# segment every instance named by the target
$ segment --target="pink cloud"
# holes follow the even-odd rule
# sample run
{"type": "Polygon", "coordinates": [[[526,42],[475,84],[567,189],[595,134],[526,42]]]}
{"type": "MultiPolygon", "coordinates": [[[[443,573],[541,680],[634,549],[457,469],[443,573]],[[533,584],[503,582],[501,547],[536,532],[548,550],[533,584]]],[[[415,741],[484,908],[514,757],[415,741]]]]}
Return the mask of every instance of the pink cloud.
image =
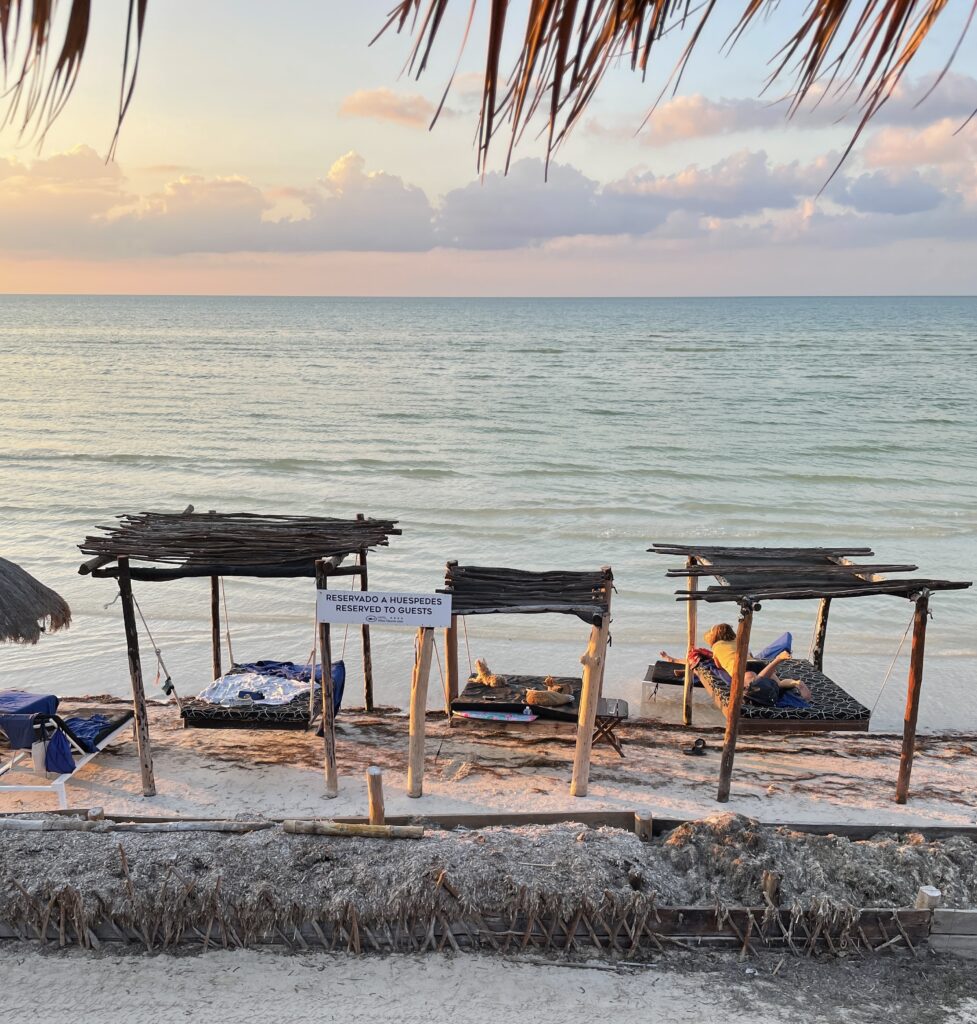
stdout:
{"type": "Polygon", "coordinates": [[[914,167],[922,165],[941,165],[971,162],[977,157],[977,123],[973,122],[961,129],[959,119],[947,117],[921,128],[899,127],[882,128],[872,136],[862,151],[862,159],[868,167],[914,167]]]}
{"type": "Polygon", "coordinates": [[[435,106],[424,97],[416,94],[406,95],[398,94],[387,88],[378,88],[367,90],[358,90],[343,99],[339,109],[341,115],[386,121],[414,128],[425,128],[430,124],[435,112],[435,106]]]}

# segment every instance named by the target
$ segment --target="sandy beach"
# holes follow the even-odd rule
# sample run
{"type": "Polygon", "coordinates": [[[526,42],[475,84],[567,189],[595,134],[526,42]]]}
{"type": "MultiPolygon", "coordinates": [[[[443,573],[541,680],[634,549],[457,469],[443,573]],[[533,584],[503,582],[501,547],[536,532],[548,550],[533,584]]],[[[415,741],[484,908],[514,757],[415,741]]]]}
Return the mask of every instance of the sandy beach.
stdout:
{"type": "MultiPolygon", "coordinates": [[[[970,825],[977,820],[974,797],[977,792],[977,735],[920,736],[908,805],[895,805],[893,798],[901,738],[883,735],[773,736],[740,738],[730,800],[725,806],[715,802],[721,732],[637,724],[623,726],[624,759],[605,744],[595,745],[589,796],[575,799],[569,792],[574,734],[532,740],[447,724],[442,714],[428,717],[424,794],[419,800],[406,797],[407,717],[393,708],[372,713],[344,711],[337,718],[338,797],[329,801],[324,796],[321,740],[306,732],[184,729],[174,705],[151,705],[150,720],[158,794],[152,798],[142,797],[135,742],[122,743],[81,770],[67,787],[71,807],[100,806],[117,813],[230,817],[241,815],[349,816],[367,813],[365,769],[374,763],[383,769],[386,806],[389,813],[640,809],[671,818],[697,818],[727,809],[769,822],[799,822],[970,825]],[[709,751],[704,757],[688,757],[681,752],[697,734],[705,737],[709,751]]],[[[49,810],[58,806],[54,795],[0,794],[0,811],[49,810]]],[[[86,704],[66,700],[65,709],[86,704]]]]}

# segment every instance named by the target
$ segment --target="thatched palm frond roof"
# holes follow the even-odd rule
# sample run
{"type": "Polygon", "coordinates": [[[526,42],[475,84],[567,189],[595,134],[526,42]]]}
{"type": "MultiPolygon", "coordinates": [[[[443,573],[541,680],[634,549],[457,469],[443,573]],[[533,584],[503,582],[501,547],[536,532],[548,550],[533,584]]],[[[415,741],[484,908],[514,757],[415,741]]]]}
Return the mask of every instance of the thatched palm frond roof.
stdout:
{"type": "MultiPolygon", "coordinates": [[[[463,46],[478,7],[488,7],[488,37],[479,125],[478,159],[483,168],[494,136],[507,125],[513,144],[538,112],[546,116],[548,153],[552,151],[581,116],[608,68],[621,57],[644,76],[658,55],[662,38],[673,31],[686,34],[687,43],[672,79],[676,82],[708,25],[719,25],[734,44],[752,24],[779,5],[773,0],[585,0],[465,0],[469,13],[463,46]],[[516,49],[514,67],[503,67],[503,54],[516,49]]],[[[788,38],[774,58],[771,80],[792,76],[793,108],[815,90],[831,90],[851,97],[861,115],[851,143],[891,94],[925,40],[951,8],[961,16],[960,39],[977,11],[977,0],[810,0],[802,5],[799,1],[781,10],[781,16],[795,19],[788,38]]],[[[93,0],[0,0],[0,62],[8,83],[6,115],[0,123],[16,122],[23,132],[32,128],[43,132],[63,108],[77,80],[88,37],[93,0]]],[[[447,12],[463,8],[462,0],[397,0],[384,29],[415,32],[410,71],[420,76],[445,29],[447,12]]],[[[132,99],[149,0],[129,0],[116,135],[132,99]]],[[[947,67],[956,53],[959,43],[948,54],[947,67]]],[[[452,52],[457,41],[447,40],[452,52]]]]}
{"type": "Polygon", "coordinates": [[[68,604],[54,591],[42,584],[18,565],[4,558],[0,558],[0,642],[11,642],[36,645],[42,632],[54,632],[68,626],[71,620],[71,613],[68,604]]]}

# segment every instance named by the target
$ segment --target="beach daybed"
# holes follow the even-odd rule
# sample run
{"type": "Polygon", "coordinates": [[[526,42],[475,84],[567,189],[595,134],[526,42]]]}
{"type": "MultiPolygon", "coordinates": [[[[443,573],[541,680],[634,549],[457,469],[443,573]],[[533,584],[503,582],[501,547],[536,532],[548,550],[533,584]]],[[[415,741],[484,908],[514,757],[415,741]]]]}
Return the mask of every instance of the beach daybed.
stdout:
{"type": "MultiPolygon", "coordinates": [[[[608,718],[627,717],[627,704],[622,701],[600,705],[609,634],[613,572],[606,566],[595,572],[557,571],[539,572],[497,567],[463,566],[454,561],[447,562],[443,593],[452,595],[452,623],[445,631],[445,708],[449,718],[456,711],[466,711],[466,703],[475,712],[493,713],[482,687],[459,694],[458,619],[471,615],[500,614],[565,614],[577,616],[591,627],[589,646],[580,660],[584,670],[567,719],[576,725],[576,743],[570,792],[577,797],[587,795],[591,754],[594,739],[605,739],[621,753],[608,718]],[[605,721],[598,723],[598,715],[603,708],[605,721]]],[[[411,699],[411,734],[413,742],[408,765],[408,795],[420,796],[423,773],[423,719],[433,643],[433,629],[421,629],[411,699]]],[[[533,676],[504,677],[517,681],[509,694],[509,704],[518,714],[526,707],[525,692],[536,681],[533,676]]],[[[543,717],[559,721],[560,715],[549,713],[543,717]]],[[[578,683],[575,677],[567,678],[572,688],[578,683]]],[[[544,708],[540,711],[553,712],[560,709],[544,708]]]]}
{"type": "MultiPolygon", "coordinates": [[[[332,577],[357,577],[362,590],[368,589],[367,552],[389,543],[389,536],[401,534],[394,521],[374,519],[359,515],[355,519],[214,512],[195,513],[191,505],[183,513],[145,513],[121,515],[113,525],[101,527],[103,534],[87,537],[78,548],[91,557],[80,566],[79,573],[117,580],[121,598],[144,796],[155,795],[155,790],[136,615],[138,608],[132,591],[132,581],[159,582],[190,578],[207,578],[210,582],[212,673],[204,694],[222,683],[229,683],[229,694],[238,683],[232,676],[253,666],[233,665],[226,675],[222,670],[220,597],[222,577],[281,578],[315,578],[320,589],[332,577]],[[356,564],[343,564],[354,556],[356,564]]],[[[307,728],[319,717],[332,728],[332,715],[322,715],[322,709],[336,707],[338,674],[345,683],[345,667],[337,662],[337,669],[318,676],[319,685],[310,684],[314,666],[308,670],[308,692],[273,706],[259,681],[245,678],[236,693],[214,701],[201,696],[179,699],[185,727],[307,728]]],[[[366,708],[373,708],[372,658],[369,625],[361,626],[366,708]]],[[[332,666],[331,652],[325,651],[324,660],[332,666]]]]}
{"type": "Polygon", "coordinates": [[[895,800],[903,804],[908,797],[923,669],[923,657],[930,596],[936,591],[968,588],[971,582],[907,578],[885,579],[883,573],[916,571],[916,565],[853,563],[849,558],[874,558],[871,548],[769,548],[665,544],[654,544],[651,553],[685,556],[686,566],[666,571],[669,578],[687,577],[687,589],[675,591],[679,600],[687,603],[688,648],[684,676],[683,720],[687,726],[692,723],[692,690],[696,675],[727,718],[717,799],[722,802],[728,800],[738,730],[820,731],[867,728],[870,712],[822,672],[829,611],[833,599],[887,595],[900,596],[914,602],[913,630],[903,742],[895,800]],[[782,679],[801,678],[812,689],[812,700],[807,708],[762,707],[745,700],[744,676],[748,668],[750,638],[753,616],[765,601],[816,599],[820,601],[809,660],[787,659],[777,673],[782,679]],[[735,670],[727,684],[708,659],[693,667],[698,639],[697,607],[702,603],[734,602],[739,608],[735,670]],[[716,583],[700,590],[699,581],[703,576],[714,576],[716,583]]]}
{"type": "Polygon", "coordinates": [[[0,792],[55,792],[61,808],[68,807],[65,787],[75,774],[108,747],[126,738],[133,718],[132,710],[87,708],[77,710],[68,718],[56,714],[59,702],[58,697],[10,690],[0,692],[0,731],[9,743],[9,750],[0,752],[0,792]],[[37,781],[29,784],[6,781],[14,770],[26,767],[28,759],[37,781]]]}

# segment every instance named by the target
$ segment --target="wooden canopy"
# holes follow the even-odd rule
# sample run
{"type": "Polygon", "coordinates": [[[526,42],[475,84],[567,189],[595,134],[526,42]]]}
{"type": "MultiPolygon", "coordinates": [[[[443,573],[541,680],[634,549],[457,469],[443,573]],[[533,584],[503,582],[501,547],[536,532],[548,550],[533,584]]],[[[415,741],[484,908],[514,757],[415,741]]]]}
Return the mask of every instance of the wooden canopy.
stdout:
{"type": "Polygon", "coordinates": [[[693,682],[689,654],[696,647],[698,634],[696,609],[698,602],[735,602],[741,608],[736,640],[736,659],[726,712],[726,727],[717,800],[728,801],[737,734],[744,695],[751,625],[754,612],[759,611],[763,600],[821,600],[811,648],[811,663],[816,670],[821,669],[831,599],[885,595],[899,596],[915,601],[907,701],[896,800],[904,804],[908,798],[923,669],[924,648],[930,596],[934,591],[968,589],[970,582],[912,578],[885,579],[882,573],[917,571],[916,565],[865,562],[875,555],[869,547],[744,547],[655,543],[649,551],[656,554],[685,556],[686,565],[666,571],[667,578],[687,577],[687,589],[676,590],[677,600],[687,602],[688,650],[686,661],[683,719],[690,726],[693,682]],[[718,583],[699,590],[698,580],[703,576],[714,576],[718,583]]]}
{"type": "MultiPolygon", "coordinates": [[[[367,552],[402,532],[393,521],[357,515],[354,519],[216,512],[196,513],[192,505],[180,513],[145,512],[119,515],[115,524],[99,527],[104,533],[87,537],[78,547],[91,557],[79,567],[79,573],[118,580],[126,639],[144,796],[156,795],[132,581],[166,581],[197,577],[210,577],[210,594],[213,679],[221,676],[220,577],[227,576],[271,578],[314,577],[323,589],[329,576],[358,577],[360,589],[368,590],[367,552]],[[158,563],[154,566],[132,566],[129,561],[158,563]],[[355,553],[356,564],[340,564],[355,553]]],[[[323,659],[322,706],[327,795],[335,797],[337,790],[332,710],[333,697],[328,627],[319,626],[319,638],[323,659]]],[[[372,655],[369,625],[361,626],[366,708],[373,707],[372,655]]],[[[309,702],[309,717],[313,716],[316,692],[314,671],[309,702]]]]}
{"type": "Polygon", "coordinates": [[[931,592],[968,588],[972,583],[929,579],[885,579],[879,574],[912,572],[918,569],[916,565],[861,562],[875,556],[871,548],[759,548],[656,544],[649,551],[658,554],[685,556],[696,564],[666,571],[667,578],[714,576],[719,583],[702,590],[694,587],[676,592],[680,600],[714,602],[771,599],[796,599],[858,597],[884,594],[911,597],[925,589],[931,592]],[[858,562],[849,562],[848,557],[859,558],[858,562]]]}
{"type": "MultiPolygon", "coordinates": [[[[592,744],[608,646],[613,572],[606,566],[595,572],[554,571],[540,572],[498,567],[464,566],[453,560],[446,564],[445,586],[440,592],[452,595],[451,624],[445,631],[445,714],[451,719],[451,702],[459,695],[458,616],[493,614],[534,614],[551,613],[575,615],[591,626],[589,645],[581,660],[583,671],[574,760],[570,791],[573,796],[587,796],[592,744]]],[[[434,629],[422,626],[419,630],[411,692],[408,770],[408,796],[421,797],[423,786],[426,699],[434,645],[434,629]]]]}
{"type": "Polygon", "coordinates": [[[452,610],[455,615],[560,613],[575,615],[592,626],[599,626],[609,607],[613,576],[609,566],[593,572],[556,571],[538,572],[507,568],[472,566],[462,566],[454,561],[446,565],[445,588],[440,592],[452,594],[452,610]]]}
{"type": "Polygon", "coordinates": [[[184,513],[145,513],[120,515],[116,524],[99,527],[105,534],[87,537],[78,547],[93,558],[81,566],[79,572],[102,576],[118,576],[118,568],[104,569],[106,565],[122,558],[173,566],[162,569],[135,567],[130,570],[131,579],[158,581],[205,576],[315,577],[315,560],[325,558],[341,559],[351,553],[389,544],[389,536],[401,534],[394,521],[359,517],[352,519],[236,513],[194,513],[192,506],[184,513]]]}

